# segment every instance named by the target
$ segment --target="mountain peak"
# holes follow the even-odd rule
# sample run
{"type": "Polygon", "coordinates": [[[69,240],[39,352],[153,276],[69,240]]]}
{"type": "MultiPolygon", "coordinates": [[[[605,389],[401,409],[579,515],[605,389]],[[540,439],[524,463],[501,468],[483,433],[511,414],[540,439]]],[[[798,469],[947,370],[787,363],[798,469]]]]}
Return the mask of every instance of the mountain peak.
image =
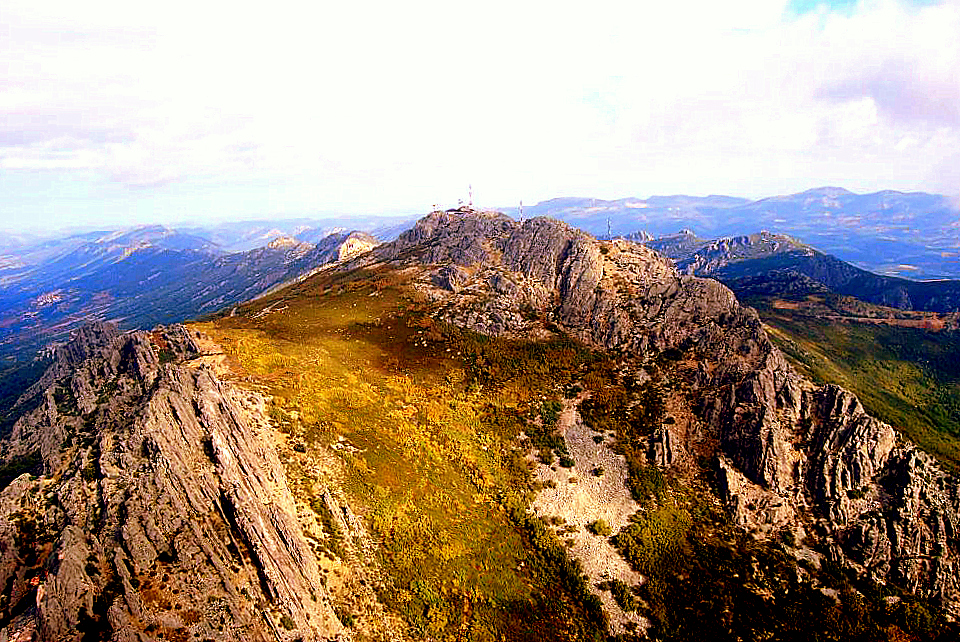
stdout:
{"type": "Polygon", "coordinates": [[[813,188],[800,193],[801,195],[810,196],[820,196],[832,198],[840,196],[854,195],[854,193],[842,187],[830,186],[822,186],[824,187],[813,188]]]}
{"type": "Polygon", "coordinates": [[[268,243],[266,248],[275,250],[280,249],[291,249],[302,244],[301,242],[294,238],[287,236],[279,236],[268,243]]]}

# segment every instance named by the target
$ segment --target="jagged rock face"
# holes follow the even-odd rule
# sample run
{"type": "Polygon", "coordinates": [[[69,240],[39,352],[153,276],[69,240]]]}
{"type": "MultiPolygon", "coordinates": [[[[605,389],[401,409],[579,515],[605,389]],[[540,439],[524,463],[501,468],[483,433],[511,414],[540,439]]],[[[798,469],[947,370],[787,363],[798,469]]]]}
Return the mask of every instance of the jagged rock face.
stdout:
{"type": "Polygon", "coordinates": [[[19,406],[34,398],[49,387],[53,382],[71,373],[73,369],[119,335],[119,330],[116,325],[99,321],[82,326],[72,333],[71,340],[65,344],[55,348],[53,354],[53,362],[37,382],[24,391],[17,403],[19,406]]]}
{"type": "Polygon", "coordinates": [[[432,283],[462,296],[444,298],[447,319],[489,334],[522,334],[532,326],[524,310],[533,310],[546,314],[548,320],[586,341],[607,348],[644,350],[650,347],[661,349],[688,341],[702,341],[739,321],[760,327],[755,314],[738,306],[732,292],[715,281],[679,275],[668,260],[641,245],[621,240],[600,244],[588,234],[552,219],[535,218],[519,224],[503,214],[460,210],[432,213],[392,243],[379,247],[372,255],[381,260],[408,262],[438,266],[431,274],[432,283]]]}
{"type": "Polygon", "coordinates": [[[958,578],[960,551],[956,534],[960,519],[957,478],[944,472],[929,456],[901,440],[890,426],[869,416],[853,394],[836,386],[814,387],[776,357],[741,382],[706,387],[713,398],[704,404],[703,420],[720,435],[724,456],[733,466],[720,464],[721,485],[739,523],[766,534],[784,526],[821,538],[834,558],[879,581],[892,581],[901,587],[938,601],[952,617],[960,617],[960,584],[958,578]]]}
{"type": "MultiPolygon", "coordinates": [[[[903,443],[891,427],[867,415],[854,395],[836,386],[817,387],[798,376],[767,337],[754,310],[740,306],[731,291],[716,281],[678,274],[670,262],[645,247],[625,241],[601,242],[556,220],[532,219],[521,225],[500,214],[461,210],[433,213],[395,241],[374,251],[371,258],[427,269],[422,285],[440,304],[442,318],[487,334],[537,336],[537,328],[549,323],[593,345],[642,355],[673,348],[688,350],[701,360],[693,386],[699,418],[720,444],[716,463],[721,489],[736,520],[762,537],[785,527],[818,539],[834,558],[882,582],[887,581],[937,600],[955,617],[960,616],[960,558],[958,482],[912,445],[903,443]]],[[[656,433],[650,448],[659,464],[669,466],[686,447],[665,427],[656,433]]]]}
{"type": "MultiPolygon", "coordinates": [[[[210,368],[183,363],[199,352],[190,332],[178,326],[167,330],[118,336],[107,327],[85,333],[62,352],[64,357],[86,357],[44,391],[41,405],[18,421],[4,448],[8,463],[40,454],[44,473],[37,480],[24,473],[0,492],[0,539],[8,545],[0,553],[0,584],[10,587],[0,599],[0,637],[35,632],[38,640],[80,640],[90,630],[100,639],[123,640],[334,640],[344,635],[325,593],[316,560],[300,529],[295,506],[270,437],[262,399],[219,381],[210,368]]],[[[54,364],[56,374],[67,366],[54,364]]]]}

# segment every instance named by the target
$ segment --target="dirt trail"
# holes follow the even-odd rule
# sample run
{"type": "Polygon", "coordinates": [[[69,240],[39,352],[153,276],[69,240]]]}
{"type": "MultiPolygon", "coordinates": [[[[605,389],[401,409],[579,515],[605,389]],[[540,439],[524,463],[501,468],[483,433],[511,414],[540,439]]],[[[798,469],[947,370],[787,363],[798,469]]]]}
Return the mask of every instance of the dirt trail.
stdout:
{"type": "Polygon", "coordinates": [[[542,518],[558,517],[565,521],[558,528],[561,538],[571,539],[570,555],[580,561],[594,593],[600,597],[610,622],[610,633],[615,635],[628,632],[630,626],[645,630],[647,622],[641,616],[621,610],[609,592],[596,589],[596,583],[616,578],[633,587],[643,581],[642,576],[631,568],[606,537],[593,535],[586,526],[598,519],[606,520],[614,535],[628,523],[629,517],[639,509],[625,484],[628,472],[624,458],[610,450],[608,436],[599,445],[593,438],[599,435],[584,424],[576,408],[582,397],[575,400],[565,400],[558,427],[565,439],[568,450],[575,463],[572,469],[538,464],[534,474],[543,483],[553,482],[556,486],[544,488],[533,503],[534,511],[542,518]],[[601,468],[604,474],[597,476],[592,472],[601,468]],[[572,532],[564,533],[566,526],[575,527],[572,532]]]}

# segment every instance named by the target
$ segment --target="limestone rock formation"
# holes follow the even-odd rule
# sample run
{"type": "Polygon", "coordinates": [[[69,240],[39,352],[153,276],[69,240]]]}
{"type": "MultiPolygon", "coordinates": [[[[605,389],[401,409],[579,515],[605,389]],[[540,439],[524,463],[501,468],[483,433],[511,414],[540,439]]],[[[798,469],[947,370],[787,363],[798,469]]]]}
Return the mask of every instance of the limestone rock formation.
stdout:
{"type": "Polygon", "coordinates": [[[102,325],[84,330],[58,352],[31,410],[22,416],[2,445],[6,471],[33,466],[0,491],[0,583],[7,588],[0,598],[0,636],[5,639],[72,640],[339,640],[347,638],[329,603],[313,552],[305,539],[268,429],[262,398],[221,382],[208,366],[187,363],[200,352],[195,336],[181,326],[119,335],[114,328],[102,325]]]}

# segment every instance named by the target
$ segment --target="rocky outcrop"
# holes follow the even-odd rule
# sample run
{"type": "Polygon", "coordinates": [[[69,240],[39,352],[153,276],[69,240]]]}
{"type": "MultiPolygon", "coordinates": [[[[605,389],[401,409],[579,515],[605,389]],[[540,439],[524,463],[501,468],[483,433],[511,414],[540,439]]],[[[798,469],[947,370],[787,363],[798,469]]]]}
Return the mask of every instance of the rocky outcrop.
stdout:
{"type": "Polygon", "coordinates": [[[767,363],[742,381],[707,387],[702,415],[707,425],[720,435],[724,460],[719,471],[727,501],[741,525],[763,533],[784,526],[819,539],[835,561],[844,563],[882,583],[889,582],[939,602],[952,617],[960,617],[960,587],[957,576],[960,548],[956,534],[960,519],[957,478],[944,472],[930,457],[902,440],[890,426],[869,416],[853,394],[836,386],[816,387],[800,378],[772,348],[767,363]]]}
{"type": "Polygon", "coordinates": [[[195,335],[181,327],[119,335],[105,326],[82,332],[59,353],[41,404],[18,421],[3,448],[8,469],[41,458],[43,472],[40,476],[21,475],[0,492],[0,585],[7,587],[0,597],[0,634],[5,640],[33,631],[37,640],[338,640],[346,637],[329,603],[315,558],[303,535],[281,465],[271,441],[262,398],[224,383],[207,366],[189,367],[184,360],[199,353],[195,335]]]}
{"type": "MultiPolygon", "coordinates": [[[[367,259],[422,268],[421,289],[438,302],[442,318],[487,334],[535,336],[552,326],[596,346],[644,357],[671,349],[684,352],[699,362],[689,391],[700,421],[718,444],[715,460],[721,490],[736,520],[759,536],[769,536],[785,527],[810,538],[830,557],[882,582],[891,582],[939,602],[954,617],[960,616],[958,577],[960,510],[957,481],[885,424],[867,415],[854,395],[836,386],[816,387],[796,374],[765,334],[754,310],[740,306],[731,291],[716,281],[678,274],[670,262],[648,248],[623,240],[601,242],[556,220],[532,219],[520,224],[503,215],[463,209],[432,213],[396,241],[375,250],[367,259]]],[[[655,432],[650,451],[658,464],[669,467],[684,448],[667,429],[655,432]]]]}
{"type": "Polygon", "coordinates": [[[98,321],[83,326],[72,332],[68,342],[53,349],[52,364],[43,374],[40,379],[28,388],[17,401],[16,406],[20,406],[33,399],[56,381],[70,374],[77,366],[119,335],[120,332],[116,324],[98,321]]]}
{"type": "Polygon", "coordinates": [[[371,257],[384,261],[435,266],[430,273],[430,283],[462,296],[450,297],[435,293],[448,307],[443,314],[452,321],[493,334],[521,334],[531,329],[533,313],[592,344],[608,348],[640,350],[661,349],[690,340],[705,340],[709,335],[745,319],[759,327],[755,314],[739,307],[730,291],[715,281],[679,275],[668,260],[641,245],[621,240],[601,243],[581,231],[555,220],[535,218],[519,224],[499,213],[479,213],[465,209],[432,213],[396,240],[373,251],[371,257]]]}
{"type": "Polygon", "coordinates": [[[311,261],[316,265],[322,265],[350,259],[371,250],[380,244],[379,240],[369,234],[358,231],[329,234],[319,241],[312,252],[311,261]]]}

